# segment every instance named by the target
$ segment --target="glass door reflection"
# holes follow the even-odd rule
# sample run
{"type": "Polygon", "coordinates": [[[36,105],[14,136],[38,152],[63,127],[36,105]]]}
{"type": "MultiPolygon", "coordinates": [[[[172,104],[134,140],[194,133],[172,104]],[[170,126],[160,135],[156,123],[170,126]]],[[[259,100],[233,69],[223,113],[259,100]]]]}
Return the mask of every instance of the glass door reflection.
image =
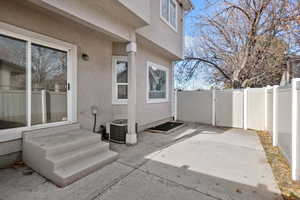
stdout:
{"type": "Polygon", "coordinates": [[[27,113],[26,106],[27,108],[26,97],[26,58],[27,52],[26,50],[27,42],[25,41],[2,35],[0,35],[0,129],[7,129],[14,128],[23,127],[27,126],[27,113]]]}
{"type": "Polygon", "coordinates": [[[67,96],[68,91],[67,84],[67,62],[68,56],[67,52],[43,46],[36,44],[32,44],[31,48],[32,54],[32,77],[32,90],[31,103],[32,101],[31,110],[31,124],[33,125],[57,122],[67,121],[67,114],[68,100],[67,96]]]}

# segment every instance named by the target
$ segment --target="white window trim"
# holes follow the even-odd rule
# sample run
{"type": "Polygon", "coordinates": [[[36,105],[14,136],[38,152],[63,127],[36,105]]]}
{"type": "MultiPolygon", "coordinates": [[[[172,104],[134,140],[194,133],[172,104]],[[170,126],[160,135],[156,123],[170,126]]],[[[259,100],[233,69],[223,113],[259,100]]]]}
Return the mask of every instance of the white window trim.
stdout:
{"type": "Polygon", "coordinates": [[[176,25],[175,25],[176,27],[173,26],[170,21],[171,21],[171,14],[170,3],[169,6],[169,21],[163,17],[162,12],[162,1],[164,0],[160,0],[160,16],[161,20],[167,24],[167,26],[168,24],[170,28],[176,32],[178,31],[178,4],[176,0],[169,0],[172,1],[175,3],[176,9],[175,7],[176,12],[175,19],[176,17],[175,22],[176,20],[176,25]]]}
{"type": "Polygon", "coordinates": [[[147,64],[147,75],[146,73],[147,79],[146,77],[147,83],[147,89],[146,93],[147,97],[147,103],[164,103],[169,102],[169,72],[169,68],[165,67],[161,65],[156,64],[152,62],[148,61],[147,64]],[[151,99],[149,96],[150,87],[149,80],[149,68],[152,66],[158,69],[166,72],[166,98],[156,99],[151,99]]]}
{"type": "Polygon", "coordinates": [[[117,79],[116,66],[117,61],[124,61],[128,62],[128,60],[127,56],[113,56],[112,59],[112,104],[115,105],[119,105],[126,104],[128,103],[128,99],[118,99],[118,85],[127,85],[128,87],[128,83],[117,83],[117,79]]]}
{"type": "MultiPolygon", "coordinates": [[[[29,31],[25,29],[1,22],[0,23],[0,34],[12,37],[18,39],[23,40],[27,42],[27,56],[31,58],[31,48],[29,48],[32,43],[60,50],[67,52],[70,59],[68,59],[68,83],[71,83],[71,89],[68,93],[68,121],[58,122],[43,124],[35,125],[31,125],[31,93],[28,91],[31,91],[31,81],[27,81],[27,97],[27,120],[28,124],[24,127],[0,130],[0,141],[7,139],[17,139],[22,137],[22,132],[25,131],[32,130],[49,127],[60,126],[65,124],[69,124],[77,122],[77,65],[78,61],[77,54],[77,46],[60,40],[56,39],[40,34],[29,31]],[[14,132],[16,134],[10,134],[14,132]]],[[[31,64],[29,59],[27,59],[27,67],[31,64]]],[[[26,73],[27,78],[31,78],[30,73],[26,73]]]]}

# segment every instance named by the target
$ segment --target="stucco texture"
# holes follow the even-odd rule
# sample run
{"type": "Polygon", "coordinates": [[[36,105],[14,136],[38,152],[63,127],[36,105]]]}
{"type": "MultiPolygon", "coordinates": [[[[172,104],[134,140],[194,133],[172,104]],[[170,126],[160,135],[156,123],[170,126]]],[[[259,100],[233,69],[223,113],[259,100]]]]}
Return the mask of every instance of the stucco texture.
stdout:
{"type": "MultiPolygon", "coordinates": [[[[137,122],[140,128],[141,129],[151,123],[171,118],[172,116],[172,106],[171,102],[172,96],[172,85],[173,87],[172,78],[172,62],[170,58],[161,55],[154,50],[151,46],[147,46],[147,43],[138,38],[137,43],[138,49],[136,54],[137,76],[137,111],[136,109],[137,122]],[[147,103],[147,63],[148,61],[167,67],[169,70],[169,101],[164,103],[147,103]]],[[[113,105],[113,119],[123,118],[127,118],[127,105],[113,105]]],[[[125,44],[113,43],[113,55],[119,56],[120,55],[126,55],[125,48],[125,44]]]]}
{"type": "Polygon", "coordinates": [[[168,51],[177,56],[172,59],[178,59],[183,57],[183,34],[184,36],[183,27],[183,11],[178,4],[177,7],[177,31],[173,30],[160,16],[160,0],[151,0],[150,3],[151,14],[150,21],[151,25],[138,29],[137,32],[138,34],[152,42],[161,46],[168,51]]]}
{"type": "Polygon", "coordinates": [[[100,109],[100,113],[98,119],[98,124],[103,123],[112,119],[111,90],[111,68],[112,46],[112,40],[106,36],[56,14],[52,14],[48,11],[38,8],[30,3],[26,4],[16,0],[6,1],[1,2],[0,13],[0,21],[10,24],[38,33],[76,45],[78,49],[78,84],[78,93],[77,98],[78,104],[78,115],[77,117],[83,128],[92,129],[92,120],[93,120],[90,109],[91,105],[97,105],[100,109]],[[87,53],[89,56],[89,61],[84,61],[80,58],[82,53],[87,53]]]}
{"type": "MultiPolygon", "coordinates": [[[[19,0],[1,1],[0,12],[0,22],[2,22],[56,39],[76,45],[78,54],[77,79],[77,118],[82,128],[91,130],[93,125],[93,117],[91,113],[91,106],[94,105],[98,106],[100,111],[97,120],[97,126],[117,118],[122,118],[127,116],[127,106],[112,106],[112,55],[126,55],[125,48],[125,43],[113,44],[114,38],[86,27],[65,17],[39,7],[35,4],[19,0]],[[89,60],[85,61],[80,57],[83,53],[88,54],[89,60]]],[[[137,73],[137,123],[142,126],[158,121],[170,118],[172,114],[171,102],[172,87],[171,66],[172,56],[161,55],[157,50],[164,51],[160,48],[153,49],[153,46],[149,46],[138,40],[138,51],[136,55],[137,73]],[[169,78],[170,82],[169,89],[169,102],[165,103],[150,104],[146,103],[146,84],[147,61],[168,67],[170,72],[169,78]]],[[[6,155],[21,151],[21,145],[17,142],[14,149],[6,153],[6,155]]],[[[2,143],[1,146],[7,146],[7,143],[2,143]]]]}
{"type": "MultiPolygon", "coordinates": [[[[112,45],[112,38],[83,26],[62,16],[57,15],[36,6],[30,3],[23,3],[17,0],[2,2],[0,9],[0,21],[57,39],[76,45],[78,49],[78,119],[83,128],[91,129],[93,119],[90,110],[91,105],[97,105],[100,109],[100,113],[98,119],[98,125],[113,119],[113,111],[116,115],[122,109],[121,115],[127,114],[123,107],[118,110],[117,106],[112,107],[111,95],[112,73],[112,54],[122,55],[126,55],[125,48],[125,43],[120,43],[112,45]],[[81,53],[87,53],[89,56],[89,61],[85,61],[81,59],[81,53]]],[[[171,100],[172,88],[171,65],[171,58],[161,55],[149,46],[138,40],[138,51],[136,55],[137,73],[137,122],[142,125],[166,118],[171,117],[171,100]],[[150,104],[146,103],[146,82],[147,60],[169,68],[169,78],[170,82],[169,91],[169,102],[165,103],[150,104]]],[[[114,118],[119,118],[122,116],[115,116],[114,118]]]]}

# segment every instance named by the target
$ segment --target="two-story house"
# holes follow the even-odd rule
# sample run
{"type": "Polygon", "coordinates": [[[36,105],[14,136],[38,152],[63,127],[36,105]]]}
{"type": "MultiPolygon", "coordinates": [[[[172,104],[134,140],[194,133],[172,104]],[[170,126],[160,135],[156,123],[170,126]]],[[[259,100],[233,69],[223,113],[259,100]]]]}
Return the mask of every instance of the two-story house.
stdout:
{"type": "Polygon", "coordinates": [[[184,15],[194,7],[190,0],[24,0],[1,1],[0,12],[0,152],[0,166],[5,166],[20,158],[22,150],[25,163],[60,186],[66,185],[115,159],[116,154],[108,150],[108,145],[103,143],[87,130],[93,130],[93,121],[96,114],[97,126],[116,119],[128,118],[127,144],[137,144],[137,132],[172,118],[173,61],[182,59],[184,46],[184,15]]]}

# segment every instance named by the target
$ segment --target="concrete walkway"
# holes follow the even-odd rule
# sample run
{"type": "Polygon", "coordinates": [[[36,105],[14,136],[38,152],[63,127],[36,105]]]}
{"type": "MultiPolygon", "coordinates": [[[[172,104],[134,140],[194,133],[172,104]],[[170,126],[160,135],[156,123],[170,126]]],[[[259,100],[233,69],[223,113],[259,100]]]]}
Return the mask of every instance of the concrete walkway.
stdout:
{"type": "Polygon", "coordinates": [[[254,132],[235,129],[222,129],[195,124],[190,124],[168,135],[144,132],[140,136],[138,145],[129,147],[125,145],[112,144],[112,149],[120,153],[120,159],[98,171],[65,188],[58,188],[37,174],[27,175],[22,175],[23,168],[0,170],[0,200],[7,200],[57,200],[131,200],[242,200],[270,200],[281,199],[280,193],[274,180],[271,169],[266,160],[265,155],[258,138],[254,132]]]}

